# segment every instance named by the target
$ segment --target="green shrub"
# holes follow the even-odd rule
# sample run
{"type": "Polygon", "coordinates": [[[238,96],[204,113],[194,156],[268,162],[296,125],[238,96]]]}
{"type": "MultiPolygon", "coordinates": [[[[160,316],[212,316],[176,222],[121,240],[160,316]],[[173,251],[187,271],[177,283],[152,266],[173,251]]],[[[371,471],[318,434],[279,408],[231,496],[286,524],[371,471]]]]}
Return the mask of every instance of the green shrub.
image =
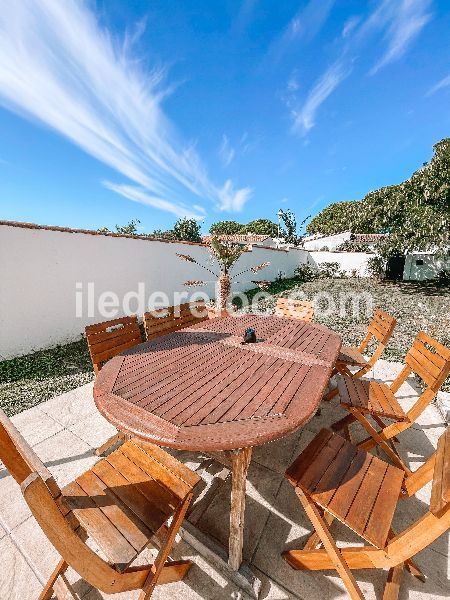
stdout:
{"type": "Polygon", "coordinates": [[[377,255],[369,259],[367,263],[367,267],[369,274],[373,279],[380,280],[384,279],[386,270],[386,263],[385,259],[381,256],[377,255]]]}
{"type": "Polygon", "coordinates": [[[318,276],[321,278],[341,278],[345,276],[345,273],[341,269],[339,262],[325,262],[319,265],[319,269],[318,276]]]}
{"type": "Polygon", "coordinates": [[[450,269],[443,269],[438,273],[437,280],[438,285],[442,285],[447,286],[445,285],[450,285],[450,269]]]}
{"type": "Polygon", "coordinates": [[[359,253],[362,252],[369,253],[373,253],[372,249],[366,245],[352,240],[346,240],[336,247],[335,252],[355,252],[359,253]]]}
{"type": "Polygon", "coordinates": [[[317,277],[317,272],[308,264],[302,264],[294,270],[295,279],[301,283],[311,281],[317,277]]]}

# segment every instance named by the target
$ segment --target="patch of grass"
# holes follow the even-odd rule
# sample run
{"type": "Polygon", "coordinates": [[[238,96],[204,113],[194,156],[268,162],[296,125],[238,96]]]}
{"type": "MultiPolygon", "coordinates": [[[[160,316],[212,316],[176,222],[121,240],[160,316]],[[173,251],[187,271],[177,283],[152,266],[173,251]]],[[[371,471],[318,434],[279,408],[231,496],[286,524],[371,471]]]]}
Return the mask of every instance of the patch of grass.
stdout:
{"type": "MultiPolygon", "coordinates": [[[[318,279],[300,284],[297,279],[287,279],[280,282],[274,282],[268,291],[274,297],[259,304],[259,309],[273,312],[277,297],[287,296],[291,293],[304,294],[305,299],[313,300],[319,295],[325,304],[325,295],[329,294],[336,309],[328,315],[317,314],[315,320],[332,329],[341,335],[345,345],[358,345],[366,334],[369,318],[366,313],[364,301],[360,303],[359,310],[353,312],[351,303],[356,294],[365,294],[372,298],[373,308],[381,308],[396,317],[397,325],[382,357],[387,360],[402,361],[419,330],[423,330],[446,346],[450,348],[450,288],[446,286],[438,286],[433,283],[425,282],[376,282],[370,279],[344,278],[346,279],[318,279]],[[347,297],[346,310],[340,310],[345,306],[344,301],[347,297]]],[[[255,289],[246,292],[250,302],[259,290],[255,289]]],[[[450,377],[441,389],[450,392],[450,377]]]]}
{"type": "Polygon", "coordinates": [[[10,416],[36,405],[59,394],[63,393],[87,383],[94,378],[91,362],[86,342],[84,339],[77,342],[37,352],[24,356],[0,362],[0,407],[10,416]]]}

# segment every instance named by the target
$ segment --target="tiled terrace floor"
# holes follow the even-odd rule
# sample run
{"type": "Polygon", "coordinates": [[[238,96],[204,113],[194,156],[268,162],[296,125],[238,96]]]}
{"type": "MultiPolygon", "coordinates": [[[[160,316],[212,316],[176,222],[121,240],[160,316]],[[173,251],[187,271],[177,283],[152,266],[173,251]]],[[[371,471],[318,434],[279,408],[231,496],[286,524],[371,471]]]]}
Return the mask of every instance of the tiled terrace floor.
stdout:
{"type": "MultiPolygon", "coordinates": [[[[301,547],[312,527],[283,476],[284,470],[320,428],[331,424],[343,415],[336,400],[324,406],[320,417],[315,417],[301,430],[281,440],[254,450],[248,481],[244,557],[263,582],[261,598],[280,599],[328,600],[347,597],[340,578],[330,573],[293,571],[279,555],[284,549],[301,547]]],[[[115,431],[97,412],[92,397],[92,385],[86,385],[22,413],[14,418],[15,424],[54,474],[60,484],[64,485],[96,462],[93,450],[115,431]]],[[[3,468],[0,472],[0,600],[30,600],[36,598],[59,558],[39,529],[22,498],[19,487],[3,468]]],[[[174,558],[191,558],[195,564],[183,582],[157,588],[153,596],[157,599],[248,599],[247,595],[219,573],[181,539],[176,545],[174,558]]],[[[450,598],[449,569],[449,538],[447,533],[417,557],[417,561],[428,577],[425,585],[408,574],[404,575],[401,600],[450,598]]],[[[430,406],[417,425],[401,436],[403,456],[414,470],[432,453],[445,426],[437,408],[430,406]]],[[[199,527],[225,543],[228,532],[228,513],[230,486],[228,479],[199,520],[199,527]]],[[[401,504],[394,519],[394,528],[402,530],[424,511],[431,490],[429,485],[415,497],[401,504]]],[[[381,598],[386,573],[365,570],[354,572],[367,599],[381,598]]],[[[88,600],[100,600],[105,597],[69,570],[69,578],[76,597],[88,600]]],[[[387,381],[392,380],[401,365],[380,361],[374,376],[387,381]]],[[[331,530],[341,543],[354,543],[362,541],[337,523],[331,530]]],[[[404,408],[409,407],[417,394],[410,379],[400,390],[404,408]]],[[[194,468],[200,465],[202,457],[193,453],[180,453],[179,458],[194,468]]],[[[208,480],[221,468],[214,464],[201,474],[208,480]]],[[[138,593],[113,596],[119,600],[136,598],[138,593]]]]}

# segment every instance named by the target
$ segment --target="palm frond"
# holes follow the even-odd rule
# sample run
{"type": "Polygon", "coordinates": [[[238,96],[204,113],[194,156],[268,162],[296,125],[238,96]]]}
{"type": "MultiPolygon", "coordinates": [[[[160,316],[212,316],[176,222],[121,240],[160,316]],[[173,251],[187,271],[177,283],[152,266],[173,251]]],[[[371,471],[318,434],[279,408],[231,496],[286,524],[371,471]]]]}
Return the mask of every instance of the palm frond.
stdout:
{"type": "Polygon", "coordinates": [[[200,280],[188,280],[183,283],[184,286],[192,287],[197,286],[206,286],[207,284],[207,282],[200,280]]]}
{"type": "Polygon", "coordinates": [[[199,264],[192,256],[184,254],[176,253],[176,255],[180,258],[185,261],[194,263],[199,264]]]}

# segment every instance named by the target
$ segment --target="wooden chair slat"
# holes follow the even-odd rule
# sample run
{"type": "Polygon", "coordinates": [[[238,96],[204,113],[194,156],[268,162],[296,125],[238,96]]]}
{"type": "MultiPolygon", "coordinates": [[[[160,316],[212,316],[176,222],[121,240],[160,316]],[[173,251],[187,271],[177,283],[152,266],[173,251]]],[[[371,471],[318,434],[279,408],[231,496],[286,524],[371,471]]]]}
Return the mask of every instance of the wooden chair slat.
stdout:
{"type": "Polygon", "coordinates": [[[66,501],[83,527],[88,531],[90,536],[98,545],[103,550],[109,561],[118,571],[123,572],[130,563],[136,558],[137,554],[136,550],[110,521],[100,509],[89,495],[83,490],[77,482],[73,482],[64,488],[64,494],[66,501]]]}
{"type": "Polygon", "coordinates": [[[116,356],[122,352],[135,346],[142,342],[141,334],[136,316],[120,318],[88,326],[85,329],[88,346],[95,372],[98,372],[106,361],[116,356]]]}
{"type": "MultiPolygon", "coordinates": [[[[93,501],[97,507],[105,516],[114,528],[117,529],[138,554],[147,546],[148,540],[152,537],[153,533],[125,504],[118,505],[116,497],[111,489],[106,486],[102,480],[97,477],[93,471],[87,471],[77,479],[76,483],[93,501]]],[[[67,494],[68,489],[64,490],[67,494]]]]}
{"type": "Polygon", "coordinates": [[[152,340],[156,338],[190,326],[195,323],[207,320],[208,316],[206,304],[202,301],[187,303],[181,305],[164,308],[144,313],[144,326],[146,333],[147,340],[152,340]]]}
{"type": "Polygon", "coordinates": [[[450,350],[432,338],[424,332],[419,332],[411,348],[406,355],[405,362],[411,369],[415,373],[430,387],[434,388],[441,385],[450,373],[450,350]],[[430,351],[432,347],[434,352],[430,351]]]}
{"type": "Polygon", "coordinates": [[[450,428],[447,428],[446,432],[439,438],[436,455],[436,459],[433,478],[433,483],[430,504],[430,511],[437,516],[446,509],[450,502],[450,428]]]}
{"type": "Polygon", "coordinates": [[[97,334],[103,332],[108,328],[114,328],[117,326],[122,326],[133,325],[136,320],[136,316],[128,316],[126,317],[122,317],[104,322],[86,326],[85,330],[86,334],[97,334]]]}

